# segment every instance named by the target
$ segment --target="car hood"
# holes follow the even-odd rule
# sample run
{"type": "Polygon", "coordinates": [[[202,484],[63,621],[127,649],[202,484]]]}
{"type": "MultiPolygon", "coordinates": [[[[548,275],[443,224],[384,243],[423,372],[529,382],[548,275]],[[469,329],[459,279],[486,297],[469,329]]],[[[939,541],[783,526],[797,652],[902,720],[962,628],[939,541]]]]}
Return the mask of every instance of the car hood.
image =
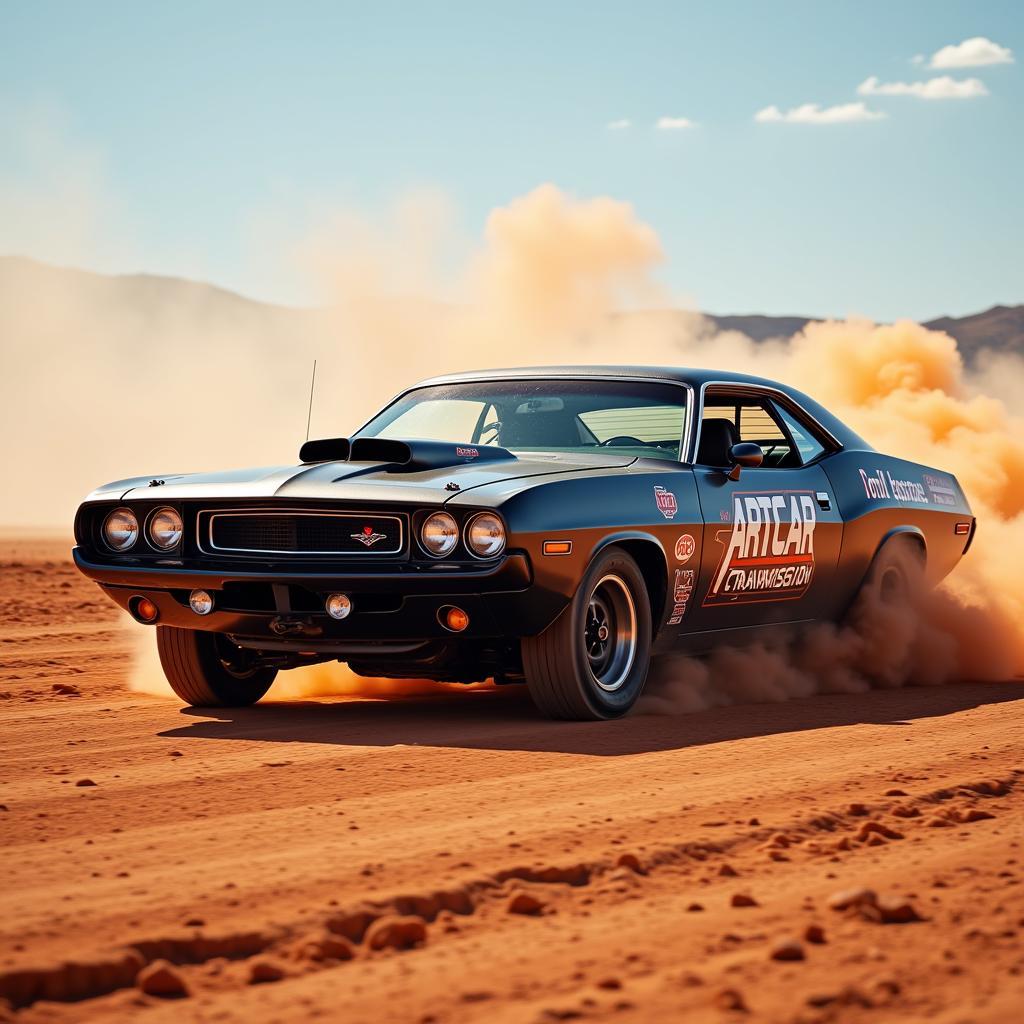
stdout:
{"type": "Polygon", "coordinates": [[[133,499],[168,500],[235,500],[275,498],[316,501],[331,500],[441,504],[472,489],[501,482],[553,475],[596,471],[627,467],[636,461],[635,457],[598,454],[520,453],[515,457],[493,462],[481,461],[413,471],[387,463],[323,462],[314,464],[256,468],[223,472],[136,478],[113,482],[93,492],[87,500],[133,499]]]}

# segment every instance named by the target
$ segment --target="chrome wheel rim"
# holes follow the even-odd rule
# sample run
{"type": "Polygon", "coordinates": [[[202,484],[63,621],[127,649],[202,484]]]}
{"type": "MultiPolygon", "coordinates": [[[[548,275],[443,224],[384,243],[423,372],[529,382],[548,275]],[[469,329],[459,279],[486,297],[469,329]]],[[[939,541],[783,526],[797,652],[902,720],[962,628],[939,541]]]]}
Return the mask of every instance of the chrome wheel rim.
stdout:
{"type": "Polygon", "coordinates": [[[599,688],[610,693],[619,690],[627,679],[635,659],[637,646],[637,616],[634,602],[627,584],[616,575],[610,574],[603,577],[594,587],[589,598],[584,621],[582,641],[591,677],[599,688]]]}

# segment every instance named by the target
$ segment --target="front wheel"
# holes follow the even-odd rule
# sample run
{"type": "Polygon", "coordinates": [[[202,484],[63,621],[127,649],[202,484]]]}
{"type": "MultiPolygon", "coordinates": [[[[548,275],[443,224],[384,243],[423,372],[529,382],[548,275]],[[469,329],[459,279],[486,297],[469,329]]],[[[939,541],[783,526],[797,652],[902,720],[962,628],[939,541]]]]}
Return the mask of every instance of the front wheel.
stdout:
{"type": "Polygon", "coordinates": [[[156,626],[157,649],[164,673],[174,693],[183,701],[195,707],[235,707],[253,705],[268,691],[276,676],[277,670],[254,663],[252,653],[236,646],[224,635],[213,632],[162,626],[156,626]]]}
{"type": "Polygon", "coordinates": [[[643,576],[633,558],[620,548],[612,547],[600,553],[591,564],[569,606],[541,635],[522,639],[523,664],[528,688],[534,703],[546,717],[562,719],[597,720],[618,717],[629,711],[639,696],[648,674],[652,631],[650,601],[643,576]]]}

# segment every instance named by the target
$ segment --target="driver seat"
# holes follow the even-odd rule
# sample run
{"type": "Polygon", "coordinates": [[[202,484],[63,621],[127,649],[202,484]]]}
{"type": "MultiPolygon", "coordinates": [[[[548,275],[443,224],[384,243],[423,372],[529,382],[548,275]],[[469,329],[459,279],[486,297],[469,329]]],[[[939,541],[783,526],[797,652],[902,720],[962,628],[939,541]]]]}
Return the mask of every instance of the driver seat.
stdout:
{"type": "Polygon", "coordinates": [[[716,467],[724,467],[730,464],[729,452],[732,446],[740,442],[739,433],[733,421],[725,418],[708,418],[702,421],[700,440],[696,460],[698,464],[716,467]]]}

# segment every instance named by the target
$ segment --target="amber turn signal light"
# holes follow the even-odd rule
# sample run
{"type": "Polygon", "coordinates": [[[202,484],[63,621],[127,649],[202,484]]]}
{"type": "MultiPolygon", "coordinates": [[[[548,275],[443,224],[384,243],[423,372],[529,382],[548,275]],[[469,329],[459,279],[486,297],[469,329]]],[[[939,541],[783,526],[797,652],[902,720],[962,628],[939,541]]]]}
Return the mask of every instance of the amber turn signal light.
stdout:
{"type": "Polygon", "coordinates": [[[438,615],[439,620],[444,627],[453,632],[462,632],[469,626],[469,617],[467,613],[461,609],[453,606],[448,606],[439,610],[438,615]]]}
{"type": "Polygon", "coordinates": [[[959,522],[955,524],[955,534],[959,536],[967,536],[970,532],[970,523],[964,522],[959,522]]]}
{"type": "Polygon", "coordinates": [[[543,541],[542,549],[544,555],[567,555],[571,553],[572,545],[572,541],[552,541],[543,541]]]}
{"type": "Polygon", "coordinates": [[[141,623],[146,624],[150,624],[156,621],[159,615],[159,611],[154,602],[147,598],[141,596],[132,599],[129,603],[129,609],[134,618],[141,623]]]}

